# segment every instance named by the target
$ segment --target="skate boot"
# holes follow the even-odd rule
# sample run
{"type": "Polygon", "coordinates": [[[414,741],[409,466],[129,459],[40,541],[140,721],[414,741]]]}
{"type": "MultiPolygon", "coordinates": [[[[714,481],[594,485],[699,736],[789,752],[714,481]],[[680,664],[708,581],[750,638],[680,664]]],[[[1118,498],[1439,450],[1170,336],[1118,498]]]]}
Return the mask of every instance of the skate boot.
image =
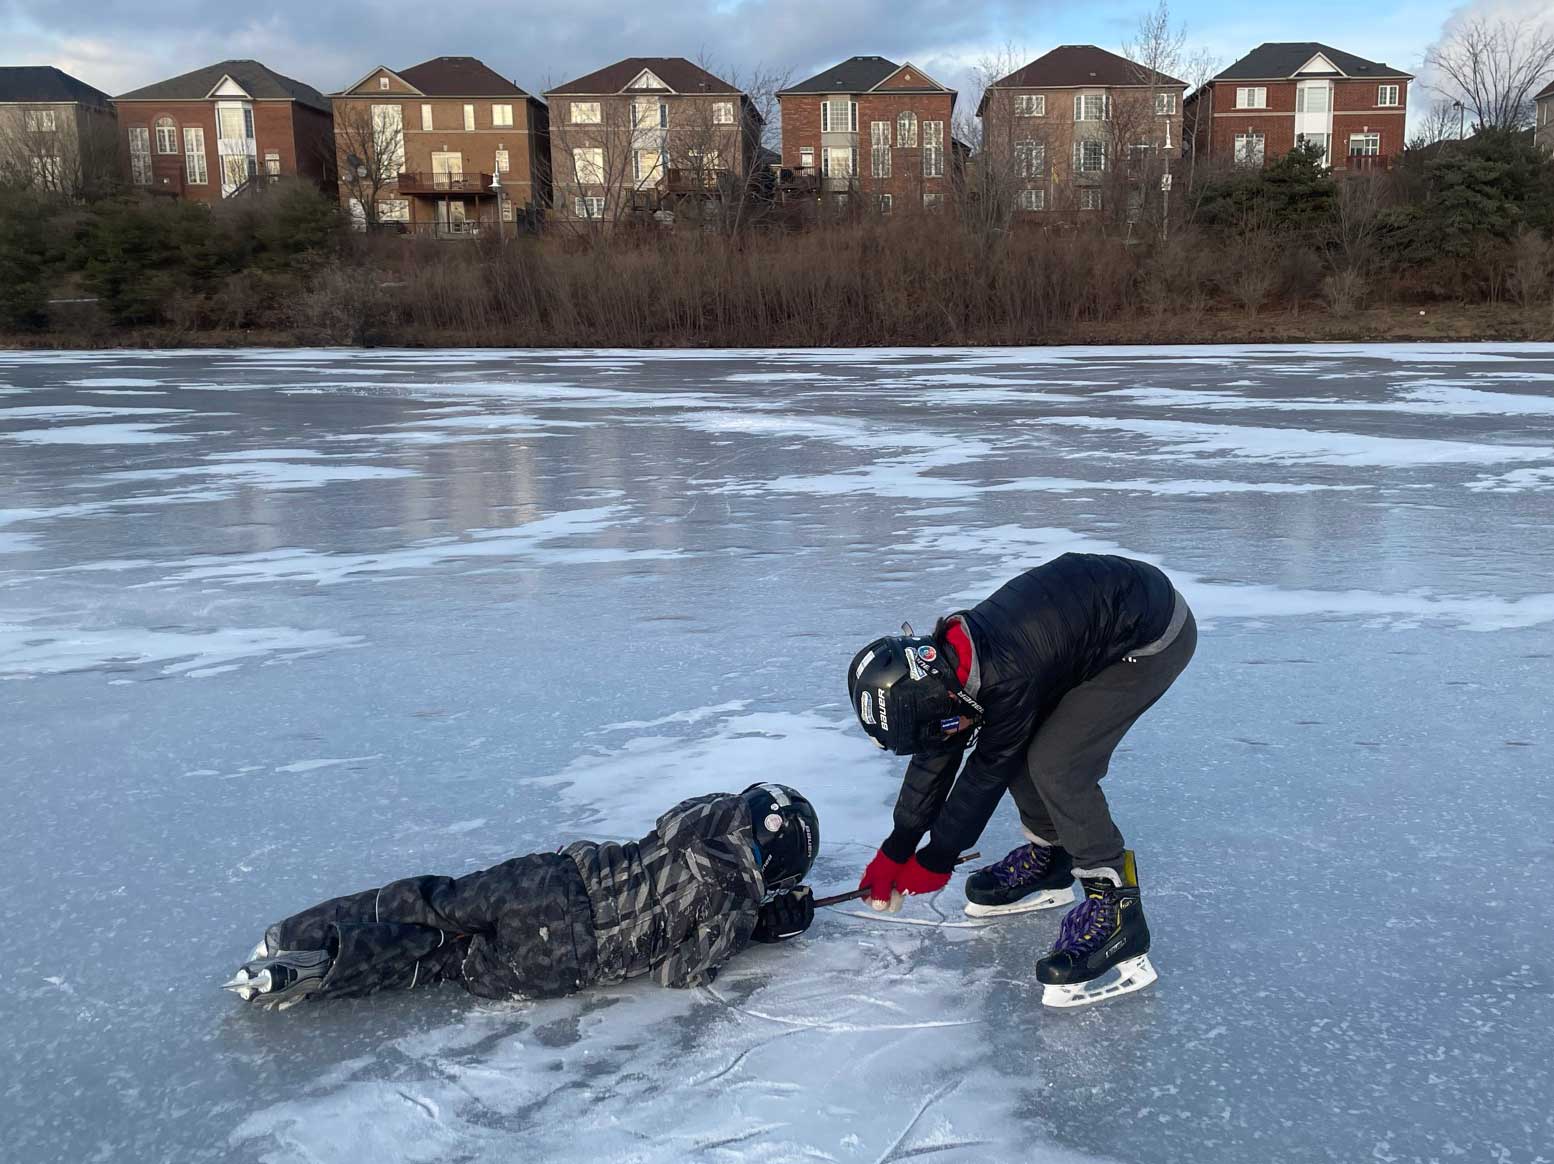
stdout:
{"type": "Polygon", "coordinates": [[[333,964],[333,956],[329,950],[283,951],[268,952],[266,942],[255,949],[256,956],[245,963],[223,987],[236,993],[243,1001],[283,1010],[319,991],[333,964]]]}
{"type": "Polygon", "coordinates": [[[1060,934],[1050,954],[1037,963],[1037,979],[1044,985],[1043,1004],[1054,1007],[1072,1007],[1085,1005],[1144,988],[1158,977],[1147,955],[1151,940],[1141,906],[1134,852],[1125,851],[1120,874],[1109,869],[1081,878],[1086,897],[1062,919],[1060,934]]]}
{"type": "Polygon", "coordinates": [[[1069,904],[1074,900],[1071,856],[1060,847],[1031,843],[1011,851],[1005,858],[972,874],[966,882],[966,914],[973,917],[986,917],[1026,912],[1069,904]]]}

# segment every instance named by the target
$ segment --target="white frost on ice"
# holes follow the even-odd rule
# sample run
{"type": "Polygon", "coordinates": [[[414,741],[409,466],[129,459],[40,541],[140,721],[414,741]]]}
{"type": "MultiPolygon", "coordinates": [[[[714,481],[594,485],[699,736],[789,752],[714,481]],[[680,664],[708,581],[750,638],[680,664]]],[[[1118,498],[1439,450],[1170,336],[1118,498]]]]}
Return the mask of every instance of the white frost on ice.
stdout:
{"type": "Polygon", "coordinates": [[[167,443],[191,440],[192,436],[159,431],[167,425],[122,423],[118,424],[88,424],[64,425],[41,429],[24,429],[0,434],[0,438],[31,444],[58,445],[143,445],[167,443]]]}
{"type": "Polygon", "coordinates": [[[231,489],[242,486],[279,490],[314,488],[338,482],[407,478],[417,476],[416,471],[402,468],[305,460],[301,463],[253,460],[214,460],[209,464],[152,469],[117,471],[101,475],[105,481],[154,481],[192,478],[209,481],[229,488],[225,491],[206,491],[199,496],[200,500],[213,500],[230,494],[231,489]]]}
{"type": "Polygon", "coordinates": [[[359,763],[382,759],[382,753],[369,755],[334,758],[320,758],[298,761],[276,767],[275,772],[285,774],[304,774],[331,767],[355,763],[359,763]]]}
{"type": "Polygon", "coordinates": [[[326,630],[308,630],[286,627],[214,628],[206,632],[125,627],[93,628],[0,623],[0,679],[26,679],[52,674],[162,664],[161,673],[198,678],[208,669],[246,661],[291,659],[362,644],[360,637],[340,635],[326,630]]]}
{"type": "Polygon", "coordinates": [[[1477,491],[1514,493],[1535,490],[1554,489],[1554,466],[1543,466],[1517,469],[1501,475],[1485,475],[1467,483],[1467,488],[1477,491]]]}

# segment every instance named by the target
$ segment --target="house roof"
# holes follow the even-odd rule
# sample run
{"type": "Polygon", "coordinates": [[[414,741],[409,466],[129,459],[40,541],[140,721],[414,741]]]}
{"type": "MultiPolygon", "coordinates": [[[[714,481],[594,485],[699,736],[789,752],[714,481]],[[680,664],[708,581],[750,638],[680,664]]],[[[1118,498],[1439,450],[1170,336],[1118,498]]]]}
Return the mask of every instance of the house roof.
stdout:
{"type": "Polygon", "coordinates": [[[734,86],[683,57],[633,57],[623,59],[594,72],[549,90],[546,94],[569,95],[610,95],[629,92],[663,92],[655,88],[630,88],[643,71],[650,71],[674,93],[683,94],[720,93],[739,94],[734,86]]]}
{"type": "Polygon", "coordinates": [[[487,97],[508,96],[525,98],[530,95],[515,83],[501,76],[477,58],[468,56],[440,56],[398,71],[396,75],[424,95],[447,97],[487,97]]]}
{"type": "Polygon", "coordinates": [[[784,89],[784,93],[797,93],[867,92],[897,72],[902,66],[882,56],[854,56],[814,76],[784,89]]]}
{"type": "Polygon", "coordinates": [[[1179,89],[1186,88],[1186,83],[1162,73],[1152,74],[1143,65],[1094,45],[1061,45],[993,84],[991,88],[1061,88],[1146,86],[1150,87],[1171,86],[1179,89]]]}
{"type": "Polygon", "coordinates": [[[331,112],[329,102],[317,90],[301,82],[277,73],[261,63],[250,59],[233,59],[214,64],[122,94],[114,101],[173,101],[204,100],[227,76],[256,100],[277,99],[292,100],[325,113],[331,112]]]}
{"type": "Polygon", "coordinates": [[[1534,100],[1539,101],[1547,97],[1554,96],[1554,81],[1551,81],[1548,85],[1536,94],[1534,100]]]}
{"type": "Polygon", "coordinates": [[[0,66],[0,103],[70,103],[106,107],[111,99],[109,95],[52,66],[0,66]]]}
{"type": "Polygon", "coordinates": [[[1320,54],[1336,67],[1337,73],[1316,72],[1301,74],[1307,76],[1344,76],[1363,79],[1378,78],[1411,79],[1411,74],[1391,68],[1384,63],[1371,61],[1317,42],[1265,42],[1215,76],[1214,80],[1281,80],[1295,77],[1312,58],[1320,54]]]}

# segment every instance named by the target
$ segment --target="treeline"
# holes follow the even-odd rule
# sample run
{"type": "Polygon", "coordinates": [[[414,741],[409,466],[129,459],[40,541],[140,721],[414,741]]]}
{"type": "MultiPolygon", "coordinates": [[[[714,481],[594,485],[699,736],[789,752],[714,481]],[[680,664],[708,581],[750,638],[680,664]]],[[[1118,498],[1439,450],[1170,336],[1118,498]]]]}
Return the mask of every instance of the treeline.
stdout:
{"type": "Polygon", "coordinates": [[[1377,307],[1494,304],[1523,322],[1520,334],[1554,337],[1554,164],[1523,135],[1485,133],[1385,173],[1332,177],[1314,156],[1300,150],[1261,169],[1201,173],[1179,184],[1166,222],[1146,203],[1135,220],[1076,226],[1003,214],[993,191],[974,191],[937,214],[858,215],[797,229],[754,215],[734,234],[679,226],[452,242],[355,234],[332,201],[303,185],[285,185],[213,207],[141,197],[75,205],[15,190],[0,195],[0,326],[15,343],[104,344],[243,342],[546,345],[829,345],[1011,343],[1151,332],[1158,338],[1216,338],[1224,321],[1351,318],[1377,307]]]}

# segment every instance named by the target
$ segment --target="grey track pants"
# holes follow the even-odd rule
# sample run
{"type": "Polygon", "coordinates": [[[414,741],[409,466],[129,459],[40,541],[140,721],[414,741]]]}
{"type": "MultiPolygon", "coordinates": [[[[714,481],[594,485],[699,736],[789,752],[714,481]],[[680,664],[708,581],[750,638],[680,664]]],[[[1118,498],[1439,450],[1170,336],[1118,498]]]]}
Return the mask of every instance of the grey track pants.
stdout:
{"type": "Polygon", "coordinates": [[[1009,788],[1027,833],[1047,843],[1057,842],[1072,855],[1075,867],[1086,869],[1117,866],[1124,851],[1124,839],[1113,820],[1100,783],[1107,773],[1114,749],[1136,720],[1168,690],[1193,656],[1198,638],[1191,610],[1174,639],[1156,654],[1138,656],[1135,662],[1119,661],[1069,692],[1039,728],[1027,752],[1027,772],[1009,788]]]}

